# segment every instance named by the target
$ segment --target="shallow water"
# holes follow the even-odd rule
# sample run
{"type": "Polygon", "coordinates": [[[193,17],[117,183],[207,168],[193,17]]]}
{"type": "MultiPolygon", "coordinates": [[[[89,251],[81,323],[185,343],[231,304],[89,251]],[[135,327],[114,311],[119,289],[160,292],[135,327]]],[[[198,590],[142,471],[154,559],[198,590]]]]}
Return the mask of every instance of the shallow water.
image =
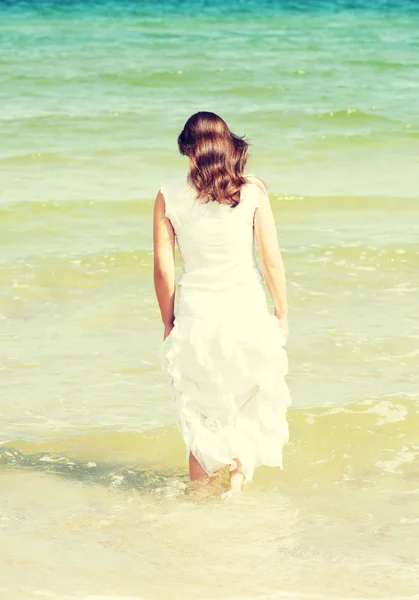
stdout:
{"type": "Polygon", "coordinates": [[[419,334],[417,311],[419,292],[418,116],[418,12],[416,3],[256,2],[235,3],[144,2],[12,3],[0,4],[0,68],[2,109],[0,135],[0,315],[2,330],[0,445],[2,556],[1,592],[6,599],[36,598],[407,598],[418,594],[419,492],[418,384],[419,334]],[[291,335],[287,344],[293,405],[289,413],[291,439],[284,451],[284,470],[260,468],[241,496],[227,503],[217,498],[227,482],[222,474],[212,496],[203,497],[188,485],[184,449],[175,426],[170,394],[156,357],[162,334],[152,283],[151,206],[160,183],[187,170],[185,160],[176,154],[176,137],[188,115],[202,108],[219,112],[239,135],[246,134],[253,145],[248,171],[259,174],[268,185],[288,275],[291,335]]]}

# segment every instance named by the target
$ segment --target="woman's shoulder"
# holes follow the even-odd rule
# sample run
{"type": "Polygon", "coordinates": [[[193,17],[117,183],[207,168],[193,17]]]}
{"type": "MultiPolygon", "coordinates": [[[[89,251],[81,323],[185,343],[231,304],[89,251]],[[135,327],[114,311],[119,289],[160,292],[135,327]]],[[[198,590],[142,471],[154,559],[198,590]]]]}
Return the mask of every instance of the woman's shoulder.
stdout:
{"type": "Polygon", "coordinates": [[[175,175],[168,178],[161,182],[160,191],[164,194],[177,195],[180,191],[184,191],[187,187],[187,182],[185,177],[180,175],[175,175]]]}
{"type": "Polygon", "coordinates": [[[261,190],[267,194],[267,187],[265,183],[264,183],[262,179],[254,174],[246,174],[245,177],[249,184],[255,186],[257,186],[261,190]]]}
{"type": "Polygon", "coordinates": [[[242,198],[248,198],[248,200],[255,209],[259,207],[263,196],[268,196],[267,188],[265,184],[262,179],[257,176],[253,174],[246,174],[245,177],[248,183],[244,187],[244,195],[242,195],[242,198]]]}
{"type": "Polygon", "coordinates": [[[172,222],[172,224],[179,226],[188,207],[190,202],[190,191],[188,187],[186,177],[182,176],[170,176],[160,185],[159,192],[163,195],[165,203],[165,214],[172,222]]]}

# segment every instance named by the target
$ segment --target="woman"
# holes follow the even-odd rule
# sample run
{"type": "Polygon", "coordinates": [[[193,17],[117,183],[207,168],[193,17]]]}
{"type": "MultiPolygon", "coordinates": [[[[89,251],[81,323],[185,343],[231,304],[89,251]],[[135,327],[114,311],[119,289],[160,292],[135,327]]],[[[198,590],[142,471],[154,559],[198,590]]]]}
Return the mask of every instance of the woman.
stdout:
{"type": "Polygon", "coordinates": [[[161,364],[171,383],[179,428],[186,445],[191,480],[212,478],[221,467],[230,466],[230,494],[242,490],[242,483],[252,481],[254,468],[262,464],[282,467],[282,448],[289,438],[286,411],[291,401],[286,383],[287,359],[283,346],[288,332],[285,276],[274,220],[266,187],[257,177],[244,174],[248,151],[248,142],[232,133],[223,119],[211,112],[198,112],[189,118],[178,138],[179,152],[189,158],[189,173],[179,180],[161,186],[156,197],[154,211],[154,283],[164,328],[164,339],[160,347],[161,364]],[[175,310],[175,239],[181,256],[182,274],[178,283],[177,305],[175,310]],[[269,313],[264,290],[263,277],[274,302],[274,314],[269,313]],[[258,246],[262,272],[255,256],[255,236],[258,246]]]}

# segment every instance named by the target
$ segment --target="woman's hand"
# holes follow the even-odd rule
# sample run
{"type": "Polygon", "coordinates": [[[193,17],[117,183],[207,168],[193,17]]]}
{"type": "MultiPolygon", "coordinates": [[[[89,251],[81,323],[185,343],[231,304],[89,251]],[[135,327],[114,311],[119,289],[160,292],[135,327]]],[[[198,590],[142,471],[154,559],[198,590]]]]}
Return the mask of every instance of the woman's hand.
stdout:
{"type": "Polygon", "coordinates": [[[275,309],[275,315],[278,319],[286,335],[288,335],[287,310],[287,299],[285,269],[280,249],[279,244],[275,221],[268,193],[265,185],[258,178],[254,178],[254,184],[256,184],[258,192],[258,207],[255,211],[254,224],[257,242],[263,275],[272,298],[275,309]]]}
{"type": "Polygon", "coordinates": [[[165,325],[164,330],[164,335],[163,342],[166,339],[172,330],[173,328],[173,324],[174,323],[165,325]]]}
{"type": "Polygon", "coordinates": [[[289,333],[289,329],[288,320],[286,316],[283,316],[281,317],[277,315],[275,315],[278,319],[279,324],[281,328],[282,329],[283,329],[285,336],[288,337],[289,333]]]}

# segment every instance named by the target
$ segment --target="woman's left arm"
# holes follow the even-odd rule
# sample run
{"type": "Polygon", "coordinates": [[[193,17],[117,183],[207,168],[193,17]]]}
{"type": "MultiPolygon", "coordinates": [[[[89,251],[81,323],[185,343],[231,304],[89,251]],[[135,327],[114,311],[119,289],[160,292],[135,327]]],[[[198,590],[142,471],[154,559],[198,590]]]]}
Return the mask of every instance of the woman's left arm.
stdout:
{"type": "Polygon", "coordinates": [[[154,284],[163,323],[165,328],[164,335],[164,340],[169,334],[174,324],[175,282],[175,233],[172,225],[165,213],[165,201],[164,196],[160,190],[155,199],[153,218],[154,273],[154,284]]]}

